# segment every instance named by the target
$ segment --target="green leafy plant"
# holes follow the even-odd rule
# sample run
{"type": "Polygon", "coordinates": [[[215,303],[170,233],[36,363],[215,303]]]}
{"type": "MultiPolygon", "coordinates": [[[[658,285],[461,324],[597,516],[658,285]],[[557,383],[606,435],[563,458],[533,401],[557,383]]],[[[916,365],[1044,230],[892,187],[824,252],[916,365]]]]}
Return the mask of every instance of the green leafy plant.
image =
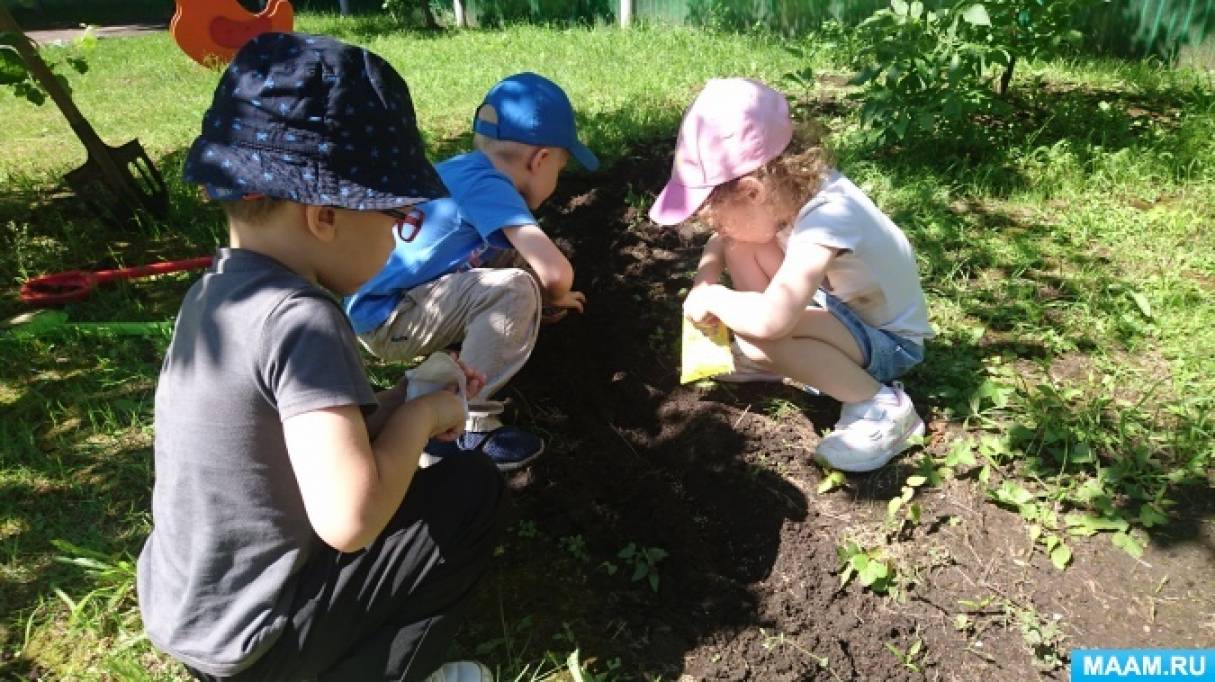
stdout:
{"type": "Polygon", "coordinates": [[[532,520],[524,519],[517,522],[514,529],[519,538],[536,538],[539,534],[539,530],[536,523],[532,520]]]}
{"type": "MultiPolygon", "coordinates": [[[[18,41],[23,39],[19,34],[0,32],[0,87],[10,88],[14,95],[39,106],[45,103],[48,95],[44,89],[30,73],[16,46],[18,41]]],[[[60,85],[70,94],[71,86],[67,78],[59,73],[64,65],[76,72],[82,74],[88,71],[87,53],[95,47],[96,37],[90,26],[81,36],[73,41],[73,48],[65,51],[57,51],[57,56],[53,57],[44,52],[40,55],[60,85]]]]}
{"type": "MultiPolygon", "coordinates": [[[[918,488],[929,482],[929,476],[917,474],[907,477],[899,495],[889,500],[887,508],[887,526],[893,526],[896,534],[907,524],[918,525],[921,517],[921,509],[919,504],[910,502],[918,488]],[[898,513],[902,509],[904,513],[903,518],[899,518],[898,513]]],[[[922,461],[928,462],[931,472],[931,458],[925,457],[922,461]]]]}
{"type": "Polygon", "coordinates": [[[963,438],[954,441],[944,457],[934,457],[926,452],[916,463],[914,472],[906,478],[898,496],[889,500],[887,508],[887,526],[892,527],[895,535],[901,532],[904,527],[919,525],[921,518],[921,506],[912,500],[918,490],[924,487],[931,487],[939,485],[945,480],[953,478],[961,472],[970,470],[978,465],[974,453],[975,446],[971,439],[963,438]],[[899,511],[903,512],[900,518],[899,511]]]}
{"type": "Polygon", "coordinates": [[[1058,569],[1063,571],[1071,561],[1072,553],[1070,547],[1063,542],[1059,535],[1060,525],[1057,512],[1053,506],[1040,500],[1042,494],[1032,492],[1014,481],[1005,480],[999,487],[988,490],[988,497],[1001,506],[1015,510],[1029,525],[1028,533],[1031,540],[1042,547],[1052,563],[1058,569]]]}
{"type": "Polygon", "coordinates": [[[1035,664],[1044,669],[1053,670],[1062,666],[1066,655],[1065,643],[1066,637],[1061,628],[1058,615],[1052,618],[1043,618],[1036,609],[1029,607],[1022,607],[1006,601],[1004,605],[1006,619],[1013,621],[1021,632],[1023,641],[1034,657],[1035,664]]]}
{"type": "Polygon", "coordinates": [[[1133,526],[1150,528],[1166,524],[1168,510],[1175,504],[1170,489],[1188,481],[1203,480],[1204,476],[1194,465],[1209,466],[1210,455],[1200,450],[1186,462],[1177,455],[1194,447],[1189,441],[1161,445],[1151,413],[1144,408],[1151,396],[1150,390],[1134,403],[1113,398],[1119,380],[1112,374],[1097,379],[1087,391],[1046,381],[1026,386],[1016,402],[1022,417],[1009,433],[1011,449],[1022,457],[1024,467],[1071,512],[1064,518],[1070,535],[1087,536],[1110,531],[1112,543],[1138,558],[1144,550],[1141,542],[1130,532],[1133,526]]]}
{"type": "Polygon", "coordinates": [[[606,670],[598,672],[591,670],[590,666],[594,659],[589,659],[585,662],[581,661],[579,649],[574,649],[567,658],[565,662],[565,668],[574,682],[610,682],[621,678],[622,661],[618,658],[609,659],[605,664],[606,670]]]}
{"type": "Polygon", "coordinates": [[[823,477],[816,489],[817,494],[824,494],[844,485],[846,481],[846,475],[841,471],[829,468],[825,468],[823,477]]]}
{"type": "Polygon", "coordinates": [[[1016,61],[1060,53],[1079,42],[1081,35],[1071,27],[1079,11],[1101,0],[986,0],[955,0],[930,9],[921,1],[891,0],[890,7],[879,10],[858,26],[860,71],[851,83],[864,86],[861,120],[875,140],[898,141],[955,127],[978,114],[998,113],[1008,107],[998,97],[1008,90],[1016,61]]]}
{"type": "Polygon", "coordinates": [[[776,397],[772,397],[766,403],[763,409],[764,413],[773,419],[779,421],[789,419],[801,412],[801,408],[795,403],[789,400],[776,397]]]}
{"type": "Polygon", "coordinates": [[[580,534],[560,538],[558,542],[561,548],[575,559],[583,563],[590,562],[590,557],[588,553],[585,538],[580,534]]]}
{"type": "Polygon", "coordinates": [[[892,563],[887,562],[878,548],[865,550],[854,541],[850,541],[836,550],[841,566],[841,586],[846,585],[854,576],[865,587],[876,593],[883,594],[891,593],[895,588],[896,571],[892,563]]]}
{"type": "Polygon", "coordinates": [[[657,592],[659,588],[659,574],[657,565],[669,555],[664,549],[656,547],[642,547],[634,543],[630,543],[617,554],[618,558],[632,565],[633,569],[630,580],[635,582],[645,579],[653,591],[657,592]]]}
{"type": "Polygon", "coordinates": [[[917,636],[916,638],[905,651],[900,649],[890,642],[885,642],[885,647],[909,670],[918,674],[921,670],[918,660],[923,655],[923,640],[917,636]]]}

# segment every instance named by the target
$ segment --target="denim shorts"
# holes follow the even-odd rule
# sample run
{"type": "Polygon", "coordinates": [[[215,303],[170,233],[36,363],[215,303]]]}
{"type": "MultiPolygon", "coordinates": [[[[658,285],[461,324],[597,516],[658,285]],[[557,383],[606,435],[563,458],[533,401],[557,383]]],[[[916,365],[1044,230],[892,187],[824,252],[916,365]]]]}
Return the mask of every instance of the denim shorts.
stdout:
{"type": "Polygon", "coordinates": [[[878,382],[885,383],[898,378],[924,359],[924,349],[921,345],[894,333],[874,327],[865,322],[843,302],[833,295],[821,289],[815,294],[814,303],[826,309],[850,331],[862,352],[864,369],[878,382]]]}

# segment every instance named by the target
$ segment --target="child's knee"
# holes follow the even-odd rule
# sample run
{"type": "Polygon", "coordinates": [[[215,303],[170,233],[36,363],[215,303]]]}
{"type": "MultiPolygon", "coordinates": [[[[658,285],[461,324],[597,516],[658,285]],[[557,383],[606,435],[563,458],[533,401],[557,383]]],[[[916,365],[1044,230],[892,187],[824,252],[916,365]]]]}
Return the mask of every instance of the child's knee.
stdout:
{"type": "Polygon", "coordinates": [[[490,284],[496,300],[505,302],[518,313],[528,316],[535,314],[539,310],[541,303],[541,296],[538,284],[534,277],[524,270],[515,268],[508,268],[495,271],[492,276],[490,284]]]}

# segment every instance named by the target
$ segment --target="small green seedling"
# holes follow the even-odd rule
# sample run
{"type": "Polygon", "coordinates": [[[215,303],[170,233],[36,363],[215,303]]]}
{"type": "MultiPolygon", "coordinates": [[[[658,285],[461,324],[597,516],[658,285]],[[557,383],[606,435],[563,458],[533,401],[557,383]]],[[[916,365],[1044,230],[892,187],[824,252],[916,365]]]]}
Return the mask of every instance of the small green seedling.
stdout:
{"type": "Polygon", "coordinates": [[[841,679],[837,673],[829,668],[830,662],[827,656],[819,656],[782,632],[771,634],[768,630],[761,628],[760,633],[763,638],[762,643],[763,648],[770,651],[780,647],[790,647],[801,653],[815,662],[819,668],[826,670],[837,680],[841,679]]]}
{"type": "Polygon", "coordinates": [[[886,648],[907,668],[911,671],[917,673],[921,671],[919,664],[915,660],[922,655],[923,647],[923,641],[918,636],[905,652],[901,650],[890,642],[885,643],[886,648]]]}
{"type": "Polygon", "coordinates": [[[845,585],[855,576],[863,586],[879,594],[885,594],[891,591],[896,573],[892,565],[881,559],[879,549],[864,550],[855,541],[849,541],[846,545],[837,549],[837,554],[841,562],[841,587],[845,585]]]}
{"type": "Polygon", "coordinates": [[[816,488],[817,494],[824,494],[844,485],[846,481],[846,477],[843,472],[825,467],[823,479],[816,488]]]}
{"type": "Polygon", "coordinates": [[[633,565],[633,572],[630,581],[635,582],[646,579],[652,590],[657,593],[659,587],[659,576],[657,565],[669,555],[664,549],[656,547],[644,548],[634,543],[630,543],[618,553],[617,557],[633,565]]]}
{"type": "Polygon", "coordinates": [[[585,540],[581,534],[576,535],[566,536],[559,539],[559,546],[576,560],[583,563],[588,563],[590,559],[585,540]]]}

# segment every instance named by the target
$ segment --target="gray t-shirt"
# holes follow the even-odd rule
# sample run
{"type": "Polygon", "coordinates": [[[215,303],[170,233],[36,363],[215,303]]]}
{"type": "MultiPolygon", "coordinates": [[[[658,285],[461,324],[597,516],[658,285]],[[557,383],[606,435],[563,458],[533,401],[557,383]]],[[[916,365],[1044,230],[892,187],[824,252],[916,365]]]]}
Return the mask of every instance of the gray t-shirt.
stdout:
{"type": "Polygon", "coordinates": [[[213,675],[231,675],[251,665],[281,634],[292,602],[296,576],[322,542],[310,526],[285,445],[281,420],[317,409],[354,404],[372,411],[378,402],[366,376],[348,320],[331,296],[273,259],[242,249],[220,249],[210,270],[189,291],[182,304],[155,394],[155,480],[152,502],[153,529],[138,560],[137,593],[147,633],[154,644],[194,668],[213,675]]]}

